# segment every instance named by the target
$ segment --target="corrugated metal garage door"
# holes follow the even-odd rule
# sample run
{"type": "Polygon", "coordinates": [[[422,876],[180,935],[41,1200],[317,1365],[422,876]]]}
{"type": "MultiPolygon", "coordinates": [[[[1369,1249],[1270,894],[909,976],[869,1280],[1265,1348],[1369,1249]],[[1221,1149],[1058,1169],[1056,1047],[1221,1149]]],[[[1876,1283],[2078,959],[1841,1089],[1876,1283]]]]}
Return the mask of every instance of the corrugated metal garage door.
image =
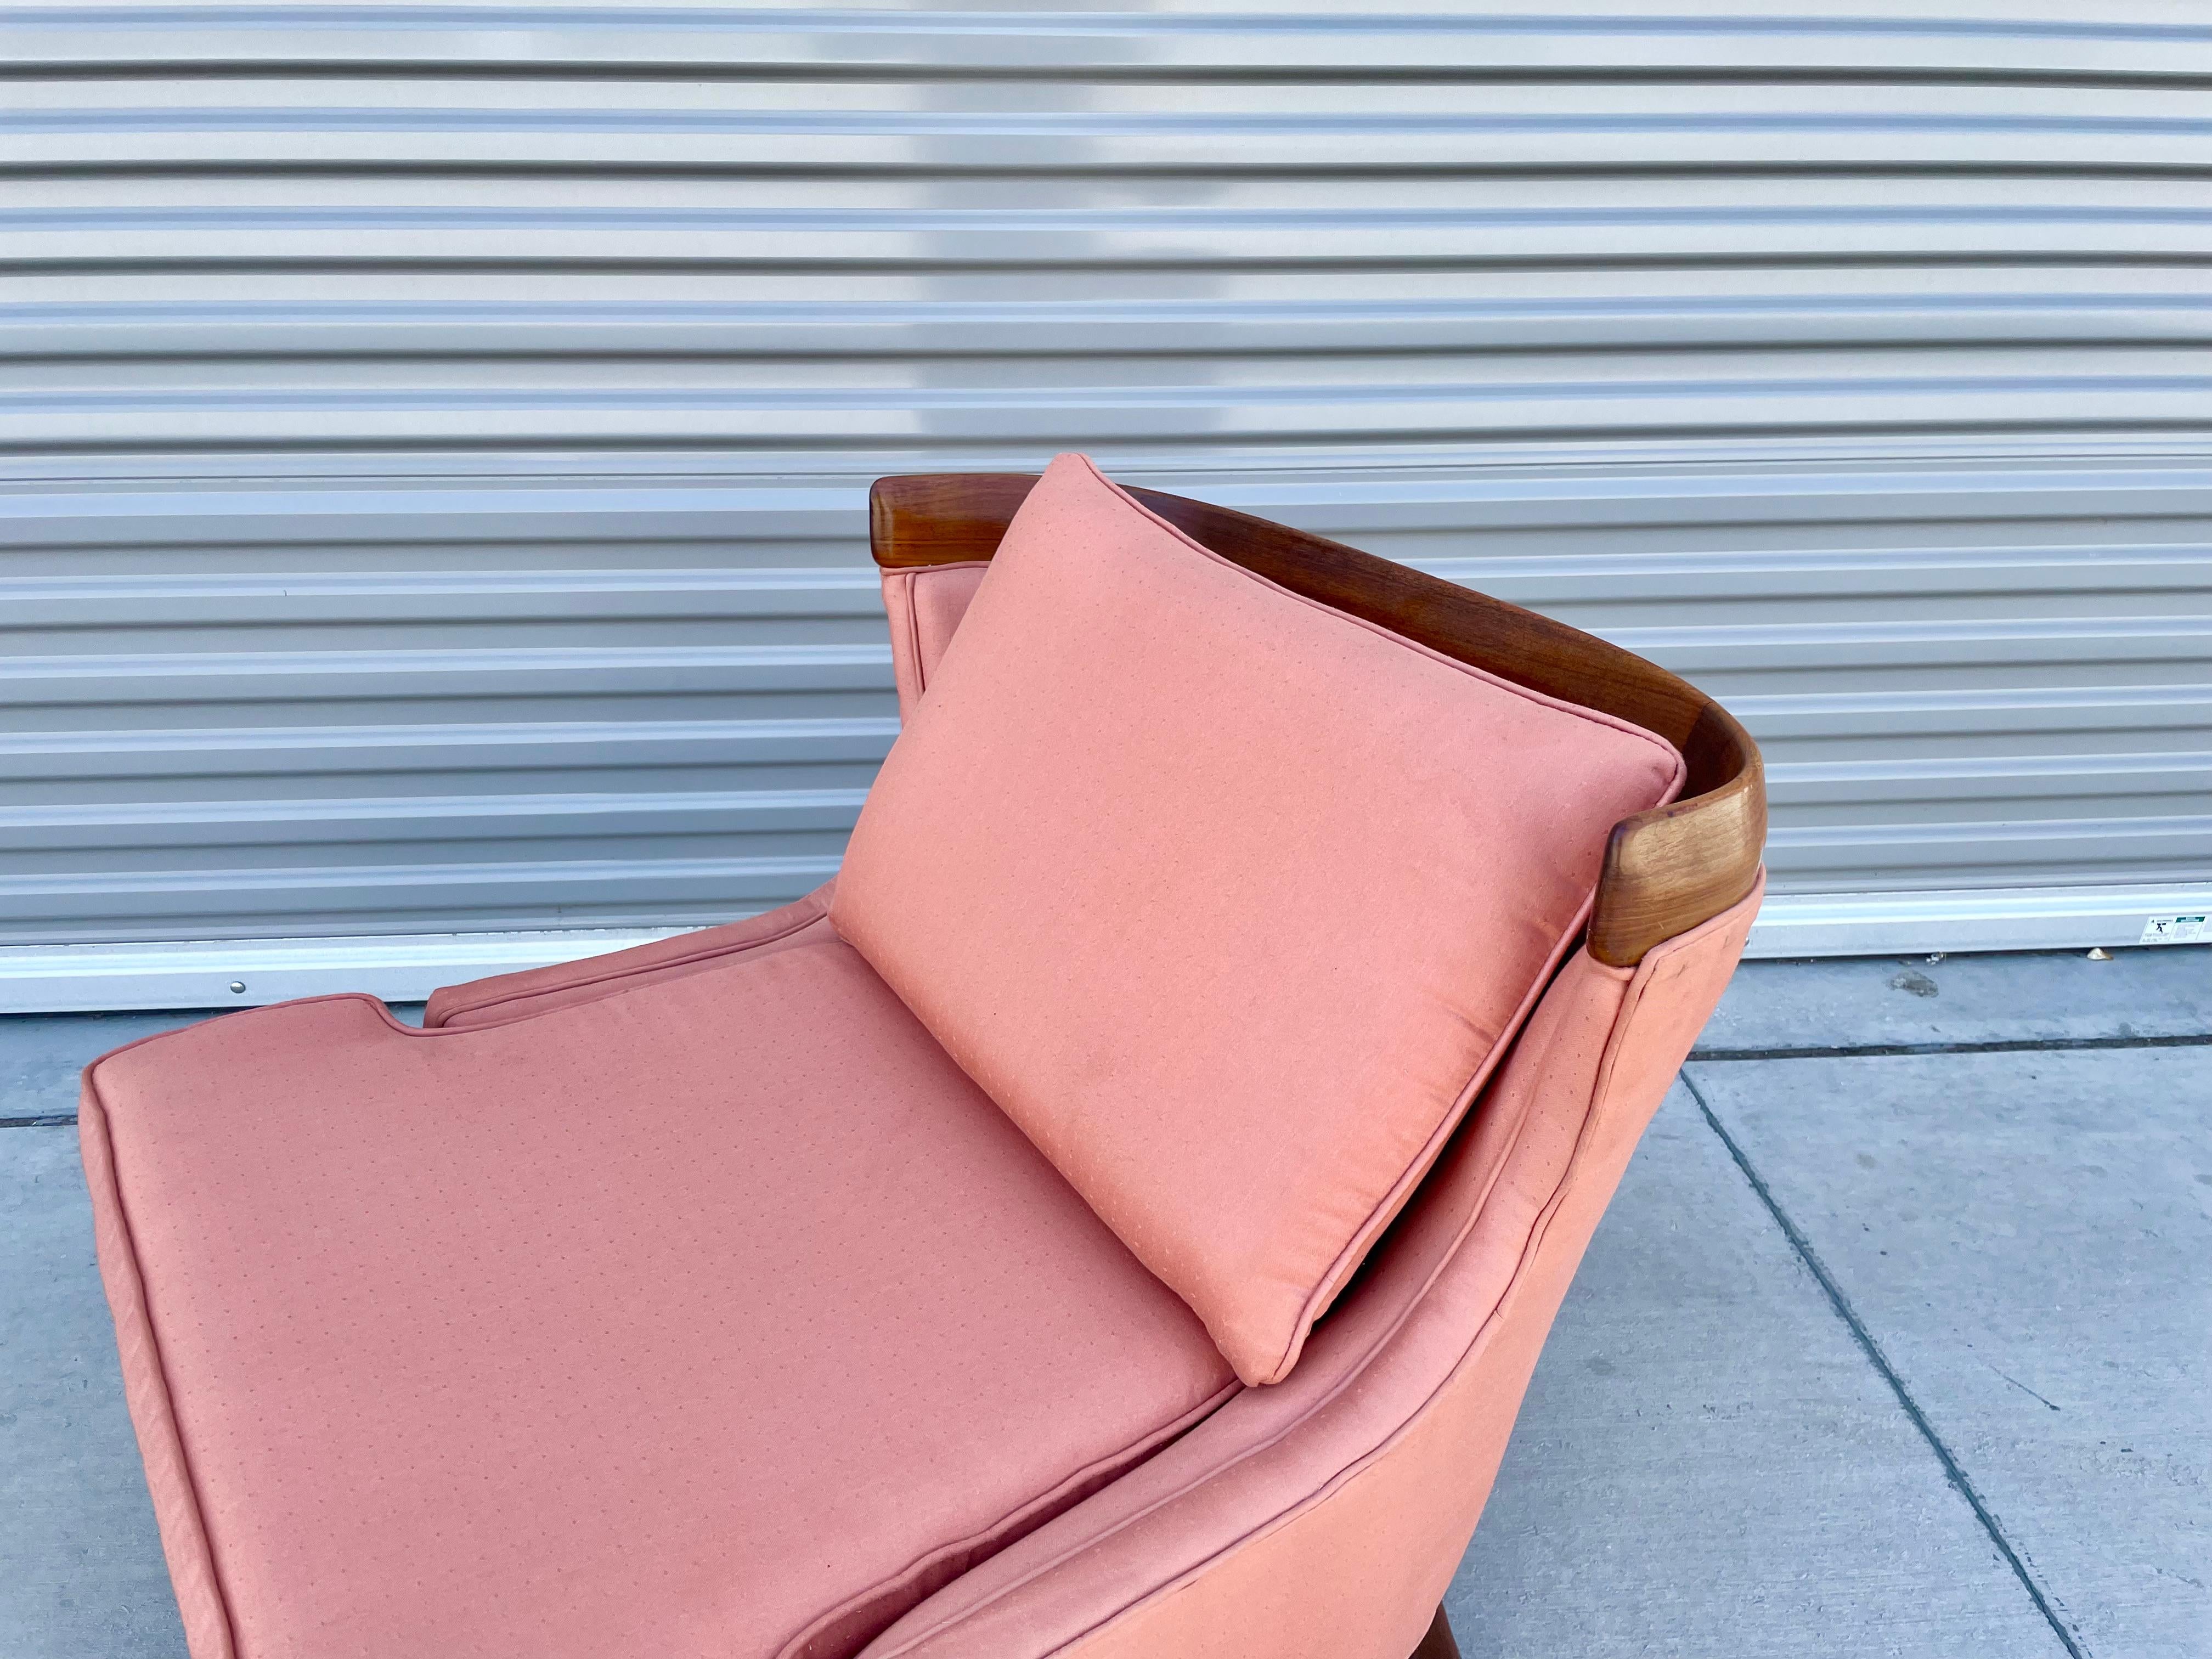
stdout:
{"type": "Polygon", "coordinates": [[[1059,447],[1088,447],[1120,475],[1300,523],[1559,614],[1680,669],[1738,708],[1768,748],[1777,803],[1768,951],[2132,939],[2148,913],[2203,903],[2212,862],[2211,29],[2190,5],[1827,4],[1819,14],[1612,4],[1108,10],[677,5],[85,7],[0,13],[0,533],[5,575],[0,972],[8,1006],[247,999],[363,980],[390,992],[763,908],[823,878],[895,726],[861,497],[882,471],[1032,465],[1059,447]]]}

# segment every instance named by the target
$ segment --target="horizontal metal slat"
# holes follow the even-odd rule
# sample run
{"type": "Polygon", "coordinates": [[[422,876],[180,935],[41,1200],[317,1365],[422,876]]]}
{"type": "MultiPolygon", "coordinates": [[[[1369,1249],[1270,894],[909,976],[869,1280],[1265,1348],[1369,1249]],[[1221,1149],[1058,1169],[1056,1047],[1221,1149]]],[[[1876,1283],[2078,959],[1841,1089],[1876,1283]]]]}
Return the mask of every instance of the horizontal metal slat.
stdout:
{"type": "Polygon", "coordinates": [[[818,854],[691,858],[524,860],[510,858],[441,865],[328,865],[295,869],[273,868],[260,859],[228,867],[121,870],[94,875],[0,875],[0,928],[15,936],[67,942],[110,938],[281,938],[319,927],[329,932],[502,931],[526,927],[623,925],[614,919],[643,911],[665,916],[668,927],[708,925],[787,902],[834,875],[838,860],[833,849],[818,854]]]}
{"type": "Polygon", "coordinates": [[[915,70],[946,75],[1306,71],[1376,76],[1459,72],[1643,76],[1677,71],[1781,76],[1832,74],[2163,77],[2212,72],[2212,37],[2171,7],[2139,3],[2106,6],[2091,16],[2062,5],[1948,6],[1943,13],[1838,2],[1812,15],[1626,3],[1548,8],[1546,13],[1363,12],[1279,1],[1264,13],[1182,4],[1131,9],[771,7],[465,6],[426,13],[371,7],[244,6],[221,9],[105,5],[15,14],[0,28],[0,44],[15,61],[131,73],[311,62],[424,72],[452,67],[821,73],[828,68],[915,70]]]}
{"type": "Polygon", "coordinates": [[[2200,859],[2212,836],[2212,815],[2134,817],[2008,818],[1994,823],[1939,823],[1899,818],[1866,823],[1786,825],[1772,833],[1769,860],[1793,870],[1805,891],[1840,891],[1888,886],[1903,890],[2036,881],[2084,884],[2143,882],[2200,859]]]}
{"type": "Polygon", "coordinates": [[[488,387],[392,390],[112,391],[0,396],[0,444],[27,451],[176,444],[263,448],[438,442],[452,447],[599,443],[706,446],[777,452],[896,447],[938,459],[913,470],[962,470],[962,450],[1034,442],[1042,430],[1053,448],[1218,441],[1261,446],[1510,441],[1576,436],[1622,439],[1747,433],[1879,434],[1937,424],[1984,433],[2121,429],[2203,434],[2212,419],[2212,371],[2133,374],[1903,375],[1854,381],[1752,377],[1597,383],[1465,381],[1457,386],[1150,387],[1075,385],[1056,389],[926,388],[894,392],[653,389],[502,392],[488,387]]]}
{"type": "Polygon", "coordinates": [[[2067,157],[2136,167],[2170,163],[2200,149],[2206,127],[2193,76],[2138,80],[2125,88],[1978,76],[1969,58],[1947,82],[1779,76],[1530,77],[1424,84],[1420,76],[1132,77],[1100,61],[1097,75],[1022,80],[784,75],[733,84],[709,76],[605,77],[529,74],[288,73],[282,64],[215,76],[188,68],[120,79],[40,75],[36,64],[18,64],[0,119],[0,156],[12,161],[161,160],[156,138],[181,145],[170,160],[435,161],[423,137],[447,137],[452,161],[480,155],[521,170],[586,159],[693,167],[986,167],[1002,173],[1167,164],[1180,172],[1228,172],[1258,165],[1572,169],[1606,159],[1647,167],[1726,159],[1756,168],[1795,160],[2028,165],[2067,157]],[[485,143],[499,134],[532,137],[527,149],[485,143]],[[288,157],[270,149],[272,134],[301,143],[288,157]],[[2002,133],[2027,146],[2008,155],[1990,142],[2002,133]]]}
{"type": "Polygon", "coordinates": [[[278,862],[321,859],[318,849],[333,846],[370,848],[403,843],[416,852],[475,841],[508,842],[556,842],[580,848],[597,841],[617,846],[630,836],[648,847],[670,842],[750,838],[797,832],[849,830],[866,792],[859,788],[626,791],[604,793],[424,795],[300,799],[258,794],[243,799],[11,804],[0,807],[0,848],[17,870],[95,865],[117,851],[268,847],[278,862]]]}
{"type": "Polygon", "coordinates": [[[481,304],[426,301],[406,305],[206,302],[0,303],[0,350],[22,360],[99,357],[216,360],[226,357],[504,359],[517,356],[775,360],[830,355],[1066,358],[1116,354],[1138,339],[1148,355],[1407,350],[1492,353],[1642,347],[1662,337],[1674,349],[1936,348],[2027,342],[2078,349],[2091,339],[2117,344],[2212,341],[2212,295],[1957,295],[1893,300],[1826,296],[1431,301],[1382,297],[1298,305],[1248,301],[1130,302],[944,301],[935,304],[481,304]]]}
{"type": "Polygon", "coordinates": [[[0,213],[0,274],[143,265],[227,268],[653,267],[787,268],[829,273],[879,266],[928,270],[1137,269],[1182,265],[1208,270],[1253,264],[1344,268],[1784,264],[2144,262],[2196,266],[2212,258],[2212,210],[2196,205],[1875,206],[1840,202],[1832,205],[1367,210],[818,210],[384,208],[11,210],[0,213]]]}

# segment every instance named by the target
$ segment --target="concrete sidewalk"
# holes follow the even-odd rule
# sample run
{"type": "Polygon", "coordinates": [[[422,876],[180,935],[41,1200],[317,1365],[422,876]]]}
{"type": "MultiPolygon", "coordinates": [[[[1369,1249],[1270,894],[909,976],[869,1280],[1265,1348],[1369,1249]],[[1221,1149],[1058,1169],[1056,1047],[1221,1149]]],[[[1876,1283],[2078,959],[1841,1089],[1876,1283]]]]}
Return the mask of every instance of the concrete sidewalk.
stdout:
{"type": "MultiPolygon", "coordinates": [[[[1449,1602],[1464,1651],[1477,1656],[2093,1656],[2094,1659],[2203,1659],[2212,1653],[2212,950],[2181,947],[2093,963],[2074,954],[1747,965],[1652,1128],[1590,1250],[1540,1367],[1496,1491],[1449,1602]]],[[[13,1659],[137,1659],[184,1652],[117,1375],[70,1119],[82,1060],[183,1016],[0,1020],[0,1654],[13,1659]]]]}

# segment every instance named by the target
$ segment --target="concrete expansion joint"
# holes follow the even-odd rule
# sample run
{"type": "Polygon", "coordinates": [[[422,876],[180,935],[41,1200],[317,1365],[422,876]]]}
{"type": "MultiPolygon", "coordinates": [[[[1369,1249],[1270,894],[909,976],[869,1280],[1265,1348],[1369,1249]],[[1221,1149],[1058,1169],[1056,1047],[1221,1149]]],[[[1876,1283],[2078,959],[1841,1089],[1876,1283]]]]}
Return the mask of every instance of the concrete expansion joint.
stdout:
{"type": "MultiPolygon", "coordinates": [[[[1915,1399],[1902,1377],[1804,1233],[1789,1216],[1736,1139],[1728,1131],[1686,1066],[1680,1077],[1709,1128],[1719,1140],[1804,1267],[1813,1276],[1862,1354],[1889,1389],[1910,1422],[1936,1457],[1950,1486],[1960,1495],[2070,1659],[2093,1659],[2085,1644],[2059,1613],[2055,1604],[1963,1468],[1915,1399]]],[[[2014,1051],[2047,1047],[2109,1047],[2112,1042],[2093,1040],[2066,1043],[2022,1042],[1978,1046],[1967,1051],[2014,1051]]],[[[1923,1048],[1890,1045],[1871,1052],[1929,1052],[1923,1048]]],[[[2148,1040],[2130,1039],[2126,1046],[2151,1046],[2148,1040]]],[[[2200,1036],[2185,1041],[2199,1044],[2212,1040],[2200,1036]]],[[[1844,1054],[1870,1051],[1846,1049],[1844,1054]]]]}

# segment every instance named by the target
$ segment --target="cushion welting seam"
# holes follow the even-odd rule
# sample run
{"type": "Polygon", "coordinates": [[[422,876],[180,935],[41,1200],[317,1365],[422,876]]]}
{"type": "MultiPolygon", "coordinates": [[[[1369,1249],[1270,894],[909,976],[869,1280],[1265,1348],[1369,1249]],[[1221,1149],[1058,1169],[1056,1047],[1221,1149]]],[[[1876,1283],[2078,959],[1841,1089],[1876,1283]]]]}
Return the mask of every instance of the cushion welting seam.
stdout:
{"type": "Polygon", "coordinates": [[[1628,735],[1659,750],[1670,761],[1674,779],[1656,805],[1671,800],[1686,773],[1680,750],[1653,732],[1616,716],[1543,693],[1449,655],[1384,627],[1297,592],[1218,553],[1130,496],[1083,456],[1085,465],[1120,503],[1211,562],[1336,620],[1371,633],[1402,648],[1444,665],[1522,699],[1628,735]]]}
{"type": "MultiPolygon", "coordinates": [[[[1216,1563],[1269,1535],[1329,1500],[1408,1435],[1457,1376],[1515,1300],[1581,1165],[1592,1129],[1601,1114],[1620,1039],[1649,982],[1642,988],[1632,983],[1608,1035],[1606,1051],[1569,1159],[1524,1241],[1512,1273],[1470,1340],[1438,1382],[1387,1435],[1291,1506],[1255,1526],[1164,1585],[1159,1585],[1077,1635],[1076,1641],[1105,1627],[1152,1600],[1194,1579],[1216,1563]]],[[[1455,1257],[1468,1230],[1462,1229],[1445,1260],[1455,1257]]]]}
{"type": "Polygon", "coordinates": [[[913,666],[915,697],[917,702],[926,690],[927,678],[927,666],[923,661],[920,633],[919,603],[919,572],[906,572],[902,585],[905,591],[905,624],[908,645],[908,659],[913,666]]]}
{"type": "MultiPolygon", "coordinates": [[[[1114,1452],[1109,1453],[1075,1470],[978,1532],[941,1544],[814,1618],[777,1650],[777,1659],[789,1659],[817,1632],[890,1587],[1019,1522],[1024,1516],[1072,1487],[1127,1459],[1124,1474],[1137,1467],[1150,1452],[1158,1450],[1212,1414],[1245,1386],[1233,1377],[1228,1384],[1188,1411],[1114,1452]]],[[[1055,1517],[1047,1515],[1042,1524],[1055,1517]]]]}
{"type": "MultiPolygon", "coordinates": [[[[154,1379],[160,1391],[167,1440],[184,1475],[190,1509],[205,1557],[205,1574],[234,1655],[238,1647],[236,1623],[218,1561],[214,1533],[207,1517],[192,1463],[184,1443],[173,1390],[168,1374],[122,1185],[118,1155],[108,1127],[111,1114],[97,1082],[97,1060],[87,1071],[86,1089],[92,1095],[99,1117],[97,1131],[102,1139],[106,1185],[131,1276],[137,1287],[135,1322],[154,1361],[154,1379]]],[[[123,1047],[132,1048],[169,1034],[157,1033],[123,1047]]]]}
{"type": "MultiPolygon", "coordinates": [[[[1262,1439],[1090,1539],[1083,1540],[998,1590],[974,1608],[914,1635],[878,1659],[896,1659],[1013,1592],[1283,1442],[1358,1385],[1374,1360],[1418,1311],[1439,1278],[1449,1269],[1484,1212],[1510,1158],[1501,1158],[1453,1238],[1395,1319],[1373,1339],[1361,1361],[1296,1417],[1262,1439]]],[[[1517,1289],[1579,1161],[1609,1079],[1615,1047],[1634,1005],[1626,1000],[1614,1020],[1573,1153],[1525,1240],[1514,1272],[1462,1352],[1437,1386],[1381,1441],[1286,1509],[1247,1529],[1199,1563],[1151,1589],[1070,1639],[1078,1641],[1157,1595],[1164,1594],[1324,1499],[1401,1438],[1460,1371],[1517,1289]]]]}
{"type": "MultiPolygon", "coordinates": [[[[819,1614],[778,1650],[779,1659],[796,1652],[812,1633],[911,1575],[1018,1523],[1025,1514],[1117,1462],[1133,1468],[1151,1451],[1156,1451],[1200,1422],[1243,1389],[1235,1378],[1187,1411],[1072,1472],[975,1534],[941,1544],[819,1614]]],[[[235,1652],[237,1645],[235,1622],[216,1559],[216,1534],[209,1523],[180,1431],[173,1389],[167,1372],[125,1200],[112,1137],[107,1132],[108,1109],[98,1089],[96,1060],[87,1079],[101,1117],[98,1130],[106,1145],[107,1186],[138,1295],[136,1322],[154,1359],[164,1410],[167,1439],[186,1478],[191,1513],[206,1556],[206,1573],[235,1652]]],[[[423,1030],[399,1022],[381,1000],[361,993],[343,993],[303,1000],[366,1004],[389,1031],[413,1039],[466,1038],[472,1030],[423,1030]]],[[[164,1039],[173,1033],[157,1032],[125,1045],[100,1059],[164,1039]]]]}
{"type": "MultiPolygon", "coordinates": [[[[1612,970],[1630,978],[1627,991],[1613,1020],[1572,1152],[1544,1208],[1532,1224],[1511,1277],[1462,1352],[1437,1384],[1386,1437],[1296,1504],[1248,1529],[1195,1565],[1115,1609],[1051,1651],[1060,1652],[1155,1598],[1172,1592],[1214,1565],[1324,1502],[1400,1441],[1460,1374],[1521,1287],[1565,1193],[1582,1165],[1590,1134],[1610,1090],[1622,1037],[1647,994],[1687,972],[1687,962],[1678,956],[1656,967],[1612,970]]],[[[1045,1573],[1280,1441],[1358,1379],[1368,1364],[1426,1297],[1437,1279],[1457,1256],[1504,1169],[1503,1160],[1491,1183],[1406,1310],[1369,1349],[1367,1358],[1321,1401],[1273,1437],[1116,1523],[1106,1532],[1035,1568],[971,1610],[918,1633],[877,1659],[896,1659],[1045,1573]]],[[[1723,918],[1715,917],[1664,942],[1677,945],[1711,929],[1723,918]]]]}
{"type": "MultiPolygon", "coordinates": [[[[719,956],[738,956],[758,946],[780,940],[826,918],[826,908],[822,914],[811,916],[770,934],[740,943],[716,945],[649,964],[566,981],[560,985],[459,1005],[447,1011],[447,1017],[477,1012],[510,1002],[526,1002],[556,991],[606,983],[646,973],[711,960],[719,956]]],[[[363,993],[334,993],[340,997],[368,994],[363,993]]],[[[559,1009],[549,1009],[538,1012],[552,1013],[559,1009]]],[[[453,1035],[466,1035],[465,1031],[455,1031],[453,1035]]],[[[402,1027],[411,1031],[422,1028],[402,1027]]],[[[299,999],[303,1001],[324,999],[299,999]]]]}
{"type": "Polygon", "coordinates": [[[1331,1283],[1346,1263],[1365,1238],[1367,1250],[1376,1242],[1367,1234],[1378,1218],[1402,1205],[1425,1180],[1474,1103],[1480,1089],[1517,1041],[1533,1012],[1559,974],[1577,935],[1583,931],[1594,904],[1594,894],[1583,905],[1549,953],[1544,970],[1535,978],[1504,1030],[1477,1062],[1467,1082],[1451,1100],[1414,1159],[1351,1234],[1305,1303],[1284,1351],[1284,1362],[1304,1346],[1320,1316],[1323,1290],[1329,1290],[1329,1303],[1343,1291],[1344,1282],[1331,1283]]]}

